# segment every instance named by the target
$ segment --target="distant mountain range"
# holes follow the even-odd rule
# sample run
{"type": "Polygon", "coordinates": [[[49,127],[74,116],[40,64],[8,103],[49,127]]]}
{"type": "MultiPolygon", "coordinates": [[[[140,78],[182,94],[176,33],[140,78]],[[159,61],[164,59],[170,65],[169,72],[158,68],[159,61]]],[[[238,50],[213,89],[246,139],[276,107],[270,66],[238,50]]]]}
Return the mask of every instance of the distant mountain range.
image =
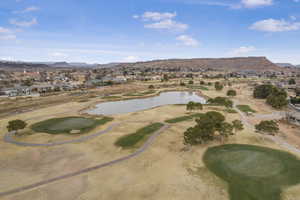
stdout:
{"type": "Polygon", "coordinates": [[[228,71],[276,71],[290,70],[287,68],[291,68],[296,67],[289,63],[279,63],[275,64],[270,61],[265,57],[236,57],[234,58],[205,58],[183,59],[176,59],[156,60],[143,62],[129,63],[120,63],[98,64],[77,63],[71,62],[72,63],[64,62],[30,62],[4,61],[0,61],[0,69],[27,69],[40,69],[51,68],[55,69],[60,68],[113,68],[111,67],[120,68],[125,68],[129,67],[140,68],[191,68],[209,69],[228,71]]]}
{"type": "Polygon", "coordinates": [[[277,66],[282,67],[300,67],[300,65],[294,65],[290,63],[275,63],[277,66]]]}
{"type": "Polygon", "coordinates": [[[117,65],[117,67],[124,67],[155,68],[192,68],[211,69],[227,71],[248,71],[246,70],[255,71],[277,71],[288,70],[274,64],[265,57],[237,57],[235,58],[206,58],[184,59],[157,60],[145,62],[127,63],[122,63],[117,65]]]}

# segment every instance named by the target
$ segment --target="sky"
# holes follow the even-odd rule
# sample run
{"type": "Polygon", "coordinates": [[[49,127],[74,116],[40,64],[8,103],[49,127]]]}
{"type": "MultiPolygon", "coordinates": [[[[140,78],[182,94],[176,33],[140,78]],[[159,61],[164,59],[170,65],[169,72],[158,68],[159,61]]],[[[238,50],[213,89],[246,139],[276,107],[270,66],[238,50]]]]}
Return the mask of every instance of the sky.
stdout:
{"type": "Polygon", "coordinates": [[[209,58],[255,56],[265,56],[273,62],[287,62],[300,65],[300,0],[109,0],[0,0],[0,60],[29,61],[58,61],[97,63],[144,61],[148,60],[179,58],[209,58]]]}

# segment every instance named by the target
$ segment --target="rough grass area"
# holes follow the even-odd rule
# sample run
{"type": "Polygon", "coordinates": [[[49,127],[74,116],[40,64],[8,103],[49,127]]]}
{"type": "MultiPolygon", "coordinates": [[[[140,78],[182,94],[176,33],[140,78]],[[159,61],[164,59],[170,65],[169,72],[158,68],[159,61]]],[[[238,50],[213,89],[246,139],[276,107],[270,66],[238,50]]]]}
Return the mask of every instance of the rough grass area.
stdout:
{"type": "Polygon", "coordinates": [[[104,99],[109,99],[107,100],[114,99],[118,99],[123,97],[117,96],[105,96],[101,98],[104,99]]]}
{"type": "Polygon", "coordinates": [[[69,133],[73,130],[80,130],[81,134],[90,130],[94,128],[99,125],[102,125],[113,120],[113,118],[107,117],[103,117],[102,119],[98,119],[79,117],[66,117],[64,118],[55,118],[43,121],[36,123],[31,126],[31,129],[36,132],[42,132],[52,134],[64,134],[69,133]]]}
{"type": "Polygon", "coordinates": [[[179,117],[166,120],[165,122],[168,123],[172,123],[170,124],[174,123],[177,123],[185,121],[194,119],[195,118],[199,117],[203,115],[202,113],[197,113],[195,114],[184,116],[179,117]]]}
{"type": "Polygon", "coordinates": [[[137,147],[137,144],[142,141],[144,140],[150,135],[157,131],[164,126],[162,123],[153,123],[136,131],[136,132],[132,134],[126,135],[118,139],[115,143],[116,146],[119,146],[123,148],[128,148],[137,147]]]}
{"type": "Polygon", "coordinates": [[[290,153],[263,147],[248,145],[230,144],[209,148],[206,152],[203,158],[205,164],[214,174],[226,181],[229,185],[229,193],[231,200],[280,200],[282,189],[300,183],[300,160],[295,156],[290,153]]]}
{"type": "Polygon", "coordinates": [[[127,93],[123,95],[126,96],[133,97],[136,96],[143,96],[151,94],[153,94],[157,91],[153,90],[148,90],[150,91],[147,91],[139,93],[127,93]]]}
{"type": "Polygon", "coordinates": [[[249,105],[237,105],[237,108],[241,111],[246,113],[253,112],[251,113],[256,113],[256,111],[252,109],[249,105]]]}

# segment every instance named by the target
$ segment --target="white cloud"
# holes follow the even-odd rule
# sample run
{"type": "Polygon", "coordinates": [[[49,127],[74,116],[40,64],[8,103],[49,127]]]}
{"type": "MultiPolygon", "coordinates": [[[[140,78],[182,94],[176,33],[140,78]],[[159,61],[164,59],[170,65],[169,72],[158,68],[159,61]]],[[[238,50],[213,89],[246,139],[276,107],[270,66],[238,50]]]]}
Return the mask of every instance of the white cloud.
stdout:
{"type": "Polygon", "coordinates": [[[189,26],[186,24],[181,23],[170,19],[166,19],[168,20],[165,20],[157,22],[151,24],[147,24],[143,26],[146,28],[155,29],[167,30],[176,31],[183,31],[187,30],[189,26]]]}
{"type": "Polygon", "coordinates": [[[189,26],[188,25],[174,20],[173,18],[174,18],[178,15],[174,12],[175,13],[166,12],[162,13],[158,12],[145,12],[144,14],[140,16],[136,15],[133,16],[133,18],[138,19],[140,19],[145,22],[149,21],[153,22],[144,25],[145,28],[165,30],[176,31],[183,31],[187,30],[189,26]]]}
{"type": "Polygon", "coordinates": [[[242,2],[241,2],[244,7],[251,8],[259,7],[264,6],[269,6],[273,4],[273,0],[242,0],[242,2]]]}
{"type": "Polygon", "coordinates": [[[199,46],[199,42],[195,39],[187,35],[181,35],[177,37],[176,40],[181,41],[183,45],[193,47],[199,46]]]}
{"type": "Polygon", "coordinates": [[[15,40],[16,38],[16,34],[15,36],[14,31],[11,30],[3,27],[0,27],[0,40],[15,40]]]}
{"type": "Polygon", "coordinates": [[[9,29],[2,27],[0,27],[0,33],[11,33],[13,32],[9,29]]]}
{"type": "Polygon", "coordinates": [[[256,51],[256,48],[252,46],[243,46],[241,47],[240,47],[236,49],[235,49],[231,52],[229,53],[236,56],[238,56],[248,54],[252,52],[256,51]]]}
{"type": "Polygon", "coordinates": [[[135,62],[139,60],[139,57],[137,56],[128,56],[123,59],[123,60],[127,62],[135,62]]]}
{"type": "Polygon", "coordinates": [[[49,54],[51,57],[57,57],[64,58],[68,56],[67,54],[59,52],[53,52],[49,54]]]}
{"type": "Polygon", "coordinates": [[[177,14],[175,13],[171,13],[167,12],[163,13],[155,12],[146,12],[141,16],[143,20],[147,21],[150,20],[155,21],[159,21],[169,19],[171,19],[177,16],[177,14]]]}
{"type": "Polygon", "coordinates": [[[12,24],[20,27],[28,27],[38,24],[38,22],[36,18],[32,18],[31,20],[27,21],[19,21],[15,19],[12,19],[9,21],[11,25],[12,24]]]}
{"type": "Polygon", "coordinates": [[[282,19],[283,20],[269,19],[265,19],[267,20],[262,20],[254,23],[254,24],[250,26],[250,29],[255,30],[269,32],[281,32],[288,31],[299,30],[300,28],[300,22],[289,22],[282,19]]]}
{"type": "Polygon", "coordinates": [[[28,7],[20,11],[16,11],[12,12],[15,14],[24,13],[32,12],[40,10],[40,8],[36,6],[31,6],[29,7],[28,7]]]}

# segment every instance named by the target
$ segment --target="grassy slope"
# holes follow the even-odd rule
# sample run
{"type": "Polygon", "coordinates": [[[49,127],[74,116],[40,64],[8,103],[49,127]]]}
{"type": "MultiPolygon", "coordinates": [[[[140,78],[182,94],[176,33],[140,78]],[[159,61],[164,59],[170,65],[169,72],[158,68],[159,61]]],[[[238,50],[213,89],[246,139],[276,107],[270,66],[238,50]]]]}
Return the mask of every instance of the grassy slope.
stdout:
{"type": "Polygon", "coordinates": [[[113,118],[108,117],[104,117],[101,119],[97,119],[78,117],[66,117],[64,118],[56,118],[50,119],[36,123],[32,125],[31,124],[31,129],[35,131],[36,132],[42,132],[52,134],[63,134],[70,133],[71,130],[80,130],[80,134],[88,131],[96,127],[97,126],[102,125],[109,122],[113,120],[113,118]],[[74,123],[71,123],[73,119],[74,123]],[[82,120],[82,123],[80,123],[80,120],[82,120]]]}
{"type": "Polygon", "coordinates": [[[115,143],[116,146],[119,146],[123,148],[127,148],[136,147],[138,143],[144,140],[150,135],[157,131],[164,126],[163,125],[162,123],[153,123],[136,131],[136,132],[132,134],[126,135],[118,139],[115,143]]]}
{"type": "Polygon", "coordinates": [[[198,113],[194,114],[185,116],[178,117],[166,120],[165,122],[168,123],[177,123],[193,119],[202,116],[200,115],[204,115],[200,113],[198,113]]]}

